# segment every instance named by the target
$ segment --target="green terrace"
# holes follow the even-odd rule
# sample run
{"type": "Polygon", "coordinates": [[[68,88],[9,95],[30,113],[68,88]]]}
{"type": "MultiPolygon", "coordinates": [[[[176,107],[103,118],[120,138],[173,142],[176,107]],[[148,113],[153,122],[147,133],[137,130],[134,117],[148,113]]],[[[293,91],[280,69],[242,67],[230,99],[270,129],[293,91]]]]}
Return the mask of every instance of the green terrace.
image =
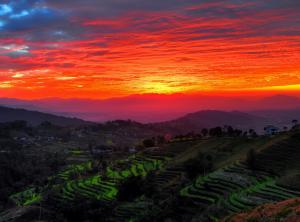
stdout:
{"type": "Polygon", "coordinates": [[[17,206],[26,206],[34,204],[40,202],[41,198],[41,194],[37,192],[35,188],[31,188],[24,191],[11,195],[10,198],[12,200],[16,203],[17,206]]]}
{"type": "Polygon", "coordinates": [[[81,155],[85,153],[81,150],[70,150],[70,153],[73,155],[81,155]]]}
{"type": "Polygon", "coordinates": [[[58,178],[66,181],[70,180],[72,176],[77,176],[84,173],[89,171],[92,170],[92,163],[93,162],[89,161],[88,162],[80,164],[72,165],[69,166],[64,170],[58,174],[53,178],[58,178]]]}
{"type": "Polygon", "coordinates": [[[237,163],[211,173],[203,177],[198,177],[194,183],[182,189],[179,195],[186,200],[189,200],[188,204],[192,208],[204,211],[211,206],[221,206],[226,210],[228,214],[235,213],[250,209],[261,204],[279,201],[295,197],[300,196],[300,192],[282,187],[276,184],[276,177],[266,172],[257,170],[255,171],[250,170],[245,164],[237,163]]]}
{"type": "Polygon", "coordinates": [[[114,214],[115,216],[114,221],[141,221],[141,219],[146,217],[149,215],[154,214],[157,209],[155,208],[157,208],[153,202],[153,200],[148,199],[143,196],[138,198],[132,202],[125,202],[120,205],[116,208],[114,210],[114,214]]]}
{"type": "Polygon", "coordinates": [[[160,159],[156,159],[144,158],[140,156],[135,157],[131,157],[128,161],[118,161],[116,165],[107,167],[105,175],[101,176],[100,175],[88,177],[83,179],[78,179],[66,182],[67,183],[63,184],[60,190],[57,194],[55,198],[60,201],[70,201],[75,200],[79,196],[86,198],[99,200],[100,201],[110,201],[116,198],[118,191],[118,184],[123,181],[130,177],[146,176],[148,172],[160,169],[163,167],[164,160],[160,159]]]}
{"type": "Polygon", "coordinates": [[[298,197],[300,196],[300,192],[282,187],[276,184],[276,180],[274,178],[270,178],[264,182],[256,184],[256,185],[242,191],[238,193],[230,195],[229,199],[227,201],[227,205],[230,212],[234,213],[250,209],[259,205],[268,203],[281,201],[292,198],[298,197]]]}
{"type": "Polygon", "coordinates": [[[125,169],[121,169],[117,167],[108,167],[107,169],[106,176],[109,178],[117,180],[122,180],[132,176],[140,176],[144,177],[146,176],[148,172],[161,169],[163,166],[164,161],[161,159],[156,159],[144,158],[140,156],[135,156],[137,157],[131,158],[130,157],[129,161],[123,162],[122,165],[125,165],[125,169]]]}
{"type": "Polygon", "coordinates": [[[88,178],[77,180],[67,182],[66,184],[62,186],[60,190],[57,194],[60,197],[55,197],[63,201],[71,201],[75,199],[80,196],[85,198],[98,200],[109,201],[113,200],[116,196],[118,192],[117,188],[115,183],[110,182],[101,180],[100,176],[93,176],[88,178]]]}
{"type": "MultiPolygon", "coordinates": [[[[90,175],[93,168],[92,160],[85,163],[68,166],[65,170],[49,179],[56,184],[51,186],[50,189],[53,193],[49,199],[53,202],[58,203],[63,203],[76,200],[78,198],[83,198],[96,200],[105,202],[106,203],[113,200],[117,197],[119,184],[130,177],[135,177],[140,176],[145,177],[149,172],[162,169],[164,165],[170,158],[164,155],[159,156],[156,152],[155,154],[144,154],[131,156],[124,160],[116,160],[107,167],[105,172],[90,175]],[[61,182],[54,180],[57,178],[61,179],[61,182]]],[[[43,194],[37,194],[34,189],[31,189],[12,195],[11,198],[17,205],[22,206],[33,204],[41,200],[44,195],[43,194]]],[[[46,188],[42,190],[49,190],[49,187],[46,188]]]]}
{"type": "Polygon", "coordinates": [[[163,201],[158,204],[154,202],[152,198],[143,195],[130,202],[123,202],[114,209],[113,221],[143,221],[146,217],[150,221],[149,216],[153,217],[155,215],[159,215],[162,211],[161,205],[166,200],[163,198],[170,199],[170,194],[168,188],[168,184],[174,184],[174,181],[180,180],[181,177],[185,169],[178,167],[172,167],[168,166],[170,167],[165,167],[159,171],[151,177],[151,181],[148,181],[149,185],[150,186],[163,189],[163,188],[167,188],[162,191],[164,196],[162,199],[163,201]]]}
{"type": "Polygon", "coordinates": [[[241,171],[241,166],[237,164],[236,165],[231,168],[227,168],[218,170],[203,177],[198,177],[195,182],[191,185],[181,190],[181,196],[185,197],[189,197],[205,204],[210,204],[215,203],[220,200],[224,196],[229,193],[234,192],[254,184],[256,180],[253,176],[245,174],[246,173],[241,174],[237,172],[232,171],[232,168],[241,171]]]}

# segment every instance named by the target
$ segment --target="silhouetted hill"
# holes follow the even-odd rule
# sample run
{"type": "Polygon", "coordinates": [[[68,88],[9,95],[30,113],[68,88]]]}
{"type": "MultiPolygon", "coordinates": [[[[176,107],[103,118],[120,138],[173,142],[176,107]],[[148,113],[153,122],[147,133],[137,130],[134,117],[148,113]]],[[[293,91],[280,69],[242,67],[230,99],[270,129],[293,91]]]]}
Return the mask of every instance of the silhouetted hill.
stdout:
{"type": "Polygon", "coordinates": [[[133,95],[125,97],[105,99],[73,99],[51,98],[35,100],[24,100],[5,98],[0,98],[0,104],[10,107],[21,108],[70,117],[75,117],[89,121],[99,122],[103,122],[111,120],[120,119],[126,120],[130,119],[144,123],[167,121],[178,118],[188,113],[195,112],[201,110],[220,110],[227,111],[236,110],[244,112],[251,110],[284,110],[300,108],[300,98],[295,96],[282,95],[278,95],[266,97],[244,96],[223,96],[201,95],[173,94],[171,95],[157,94],[145,94],[141,95],[133,95]],[[122,112],[119,111],[122,106],[122,112]]]}
{"type": "Polygon", "coordinates": [[[284,201],[278,202],[273,203],[259,206],[252,210],[234,215],[223,220],[221,221],[232,222],[238,222],[251,221],[260,222],[269,221],[273,221],[292,222],[292,221],[296,222],[300,220],[299,211],[300,213],[300,198],[293,198],[284,201]]]}
{"type": "Polygon", "coordinates": [[[268,119],[246,113],[235,111],[230,112],[211,110],[207,110],[188,114],[182,117],[168,122],[158,123],[154,124],[157,128],[161,129],[165,128],[172,132],[183,133],[194,131],[194,132],[198,132],[204,128],[212,128],[212,127],[228,125],[238,128],[247,130],[251,128],[259,131],[263,129],[264,126],[270,122],[268,119]]]}
{"type": "Polygon", "coordinates": [[[248,113],[258,116],[259,116],[270,119],[275,123],[273,124],[278,124],[282,126],[285,125],[291,125],[292,121],[293,120],[295,119],[300,120],[300,108],[298,109],[290,109],[286,110],[282,109],[274,110],[262,110],[252,111],[248,113]]]}
{"type": "Polygon", "coordinates": [[[34,111],[30,111],[23,109],[19,109],[11,108],[0,106],[0,122],[9,122],[19,120],[24,120],[28,122],[29,124],[33,125],[37,125],[43,122],[48,121],[56,125],[63,126],[77,126],[86,124],[90,124],[90,123],[80,119],[74,118],[68,118],[40,112],[34,111]]]}
{"type": "Polygon", "coordinates": [[[256,105],[257,108],[255,109],[282,109],[280,110],[291,109],[300,108],[300,100],[298,97],[285,95],[273,95],[275,96],[266,97],[258,101],[256,105]]]}

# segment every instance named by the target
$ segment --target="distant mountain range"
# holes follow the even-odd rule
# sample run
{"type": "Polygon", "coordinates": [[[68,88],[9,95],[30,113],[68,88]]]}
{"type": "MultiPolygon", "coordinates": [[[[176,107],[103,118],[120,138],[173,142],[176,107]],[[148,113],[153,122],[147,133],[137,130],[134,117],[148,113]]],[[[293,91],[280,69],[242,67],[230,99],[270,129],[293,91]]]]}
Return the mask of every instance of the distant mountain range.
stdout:
{"type": "Polygon", "coordinates": [[[274,125],[287,125],[291,124],[292,120],[296,119],[300,121],[300,109],[287,109],[289,110],[283,109],[279,109],[277,110],[262,110],[250,111],[249,114],[266,118],[270,120],[271,120],[274,125]]]}
{"type": "Polygon", "coordinates": [[[126,97],[102,100],[80,99],[63,99],[55,98],[35,100],[23,100],[4,98],[0,99],[0,105],[17,108],[21,108],[49,113],[69,117],[75,117],[90,121],[101,122],[110,120],[121,119],[125,120],[130,119],[143,123],[154,122],[162,122],[179,118],[189,113],[196,112],[200,110],[218,110],[229,111],[236,110],[249,113],[260,110],[300,110],[300,98],[295,96],[281,95],[270,96],[265,98],[251,97],[210,96],[206,95],[193,95],[177,94],[169,95],[147,94],[145,95],[134,95],[126,97]]]}
{"type": "Polygon", "coordinates": [[[206,111],[201,111],[193,113],[188,114],[180,118],[170,121],[152,124],[159,130],[180,133],[184,133],[193,131],[196,132],[200,132],[204,128],[210,128],[219,126],[224,127],[222,126],[229,125],[235,128],[246,130],[250,129],[254,129],[259,132],[262,132],[265,125],[272,123],[270,119],[246,113],[236,111],[230,112],[211,110],[204,110],[206,111]]]}
{"type": "MultiPolygon", "coordinates": [[[[262,133],[264,126],[271,124],[277,124],[282,127],[287,124],[291,123],[292,117],[300,116],[299,112],[283,111],[285,115],[278,111],[267,111],[258,111],[251,114],[237,111],[228,112],[224,111],[208,110],[188,114],[174,120],[147,124],[141,124],[131,121],[119,126],[117,130],[124,130],[130,132],[130,130],[139,128],[139,130],[147,134],[151,132],[151,135],[168,133],[177,134],[182,134],[190,132],[199,132],[204,128],[210,128],[218,126],[230,125],[236,128],[247,130],[251,128],[256,130],[258,133],[262,133]],[[267,118],[271,116],[273,114],[272,118],[267,118]],[[275,117],[278,117],[277,121],[275,117]]],[[[9,108],[0,106],[0,122],[9,122],[17,120],[25,120],[30,124],[35,126],[43,122],[48,121],[56,125],[65,126],[77,126],[91,124],[93,123],[79,119],[64,117],[35,111],[31,111],[23,109],[9,108]]],[[[110,130],[110,124],[104,126],[110,130]]]]}
{"type": "Polygon", "coordinates": [[[150,123],[143,125],[143,129],[146,126],[159,132],[184,133],[193,131],[197,132],[204,128],[208,128],[227,125],[242,129],[248,129],[253,128],[258,132],[262,132],[263,127],[269,124],[273,124],[281,127],[290,125],[293,119],[300,119],[300,99],[297,97],[279,95],[256,100],[231,98],[227,98],[215,97],[209,102],[217,104],[225,111],[219,111],[214,109],[198,111],[194,112],[194,107],[201,107],[204,105],[200,101],[205,101],[209,99],[208,97],[194,97],[194,106],[191,100],[192,96],[185,97],[181,94],[172,97],[157,95],[149,95],[145,98],[146,102],[140,96],[106,100],[54,99],[33,100],[29,101],[13,99],[0,99],[0,104],[7,107],[0,107],[0,122],[6,122],[20,119],[28,121],[31,125],[37,125],[44,121],[49,121],[55,124],[65,126],[70,125],[75,126],[91,123],[86,120],[94,121],[103,121],[121,119],[131,119],[139,122],[150,123]],[[240,104],[240,111],[228,111],[230,106],[233,108],[238,105],[234,103],[240,104]],[[246,100],[249,103],[246,110],[246,100]],[[28,111],[30,110],[39,110],[37,111],[28,111]],[[81,118],[85,120],[78,119],[81,118]]]}
{"type": "Polygon", "coordinates": [[[48,114],[35,111],[30,111],[23,109],[19,109],[3,107],[0,106],[0,122],[10,122],[18,120],[23,120],[27,121],[30,125],[38,125],[42,123],[43,122],[48,121],[56,125],[63,126],[78,126],[82,125],[91,124],[91,123],[80,119],[74,118],[67,118],[65,117],[48,114]]]}

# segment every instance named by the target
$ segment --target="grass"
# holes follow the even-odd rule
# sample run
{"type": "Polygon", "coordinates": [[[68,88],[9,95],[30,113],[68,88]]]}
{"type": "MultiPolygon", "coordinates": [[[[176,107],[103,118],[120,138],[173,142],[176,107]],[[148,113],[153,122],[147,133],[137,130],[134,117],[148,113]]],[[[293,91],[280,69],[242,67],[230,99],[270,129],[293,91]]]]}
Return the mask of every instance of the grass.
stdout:
{"type": "Polygon", "coordinates": [[[72,150],[69,152],[73,155],[80,155],[85,153],[81,150],[72,150]]]}
{"type": "MultiPolygon", "coordinates": [[[[59,181],[52,187],[58,187],[59,192],[57,192],[64,204],[72,203],[78,197],[111,203],[118,195],[118,185],[129,178],[138,176],[145,177],[152,171],[159,171],[154,176],[162,175],[158,180],[153,182],[159,189],[163,187],[163,182],[170,180],[175,177],[168,169],[178,167],[180,172],[185,173],[185,168],[181,165],[202,153],[211,155],[214,163],[214,171],[204,176],[198,177],[194,182],[177,191],[180,197],[192,201],[186,201],[187,206],[192,205],[198,207],[194,214],[199,213],[200,209],[197,204],[203,209],[206,207],[210,209],[215,206],[222,207],[229,212],[238,212],[252,208],[260,204],[293,197],[297,195],[298,191],[280,185],[276,183],[278,178],[266,172],[260,171],[253,172],[244,164],[238,163],[238,159],[243,159],[252,147],[265,154],[275,155],[270,147],[286,139],[286,135],[280,135],[272,138],[260,137],[255,139],[239,138],[211,138],[203,140],[167,144],[162,151],[152,150],[147,150],[138,154],[119,160],[115,160],[106,169],[96,174],[91,171],[93,166],[91,161],[81,164],[77,164],[71,165],[56,176],[63,179],[63,181],[59,181]],[[166,173],[164,174],[162,169],[165,169],[166,173]]],[[[148,210],[143,206],[141,200],[140,205],[133,203],[122,206],[120,212],[125,214],[130,212],[137,217],[131,217],[132,221],[138,221],[139,217],[145,216],[148,210]],[[137,212],[141,209],[141,213],[137,212]]],[[[43,195],[32,192],[23,193],[12,195],[19,205],[30,205],[39,202],[43,195]]],[[[75,154],[80,155],[81,151],[75,149],[75,154]]],[[[181,176],[178,181],[182,182],[181,176]]],[[[193,211],[193,207],[189,210],[193,211]]]]}
{"type": "Polygon", "coordinates": [[[232,165],[211,173],[203,177],[198,177],[194,183],[184,188],[180,191],[180,196],[194,200],[200,200],[200,203],[204,204],[208,207],[214,204],[221,204],[226,209],[231,212],[238,212],[249,209],[266,202],[273,202],[273,199],[277,199],[284,200],[290,198],[296,197],[294,191],[275,185],[277,178],[273,176],[267,176],[268,174],[262,171],[256,171],[255,174],[244,166],[240,164],[234,164],[232,165]],[[264,202],[259,202],[260,199],[255,197],[261,195],[265,197],[269,197],[269,199],[264,199],[264,202]]]}
{"type": "Polygon", "coordinates": [[[10,199],[14,201],[17,206],[26,206],[38,203],[39,202],[40,202],[42,197],[41,194],[36,192],[35,188],[31,188],[24,191],[14,194],[10,196],[10,199]]]}
{"type": "Polygon", "coordinates": [[[161,169],[168,158],[161,156],[138,156],[134,155],[125,160],[119,160],[115,162],[114,166],[108,166],[104,175],[94,175],[86,176],[83,178],[76,178],[72,180],[70,179],[70,175],[75,172],[85,172],[91,169],[93,163],[89,162],[82,164],[76,165],[72,165],[66,169],[66,170],[59,174],[60,177],[66,178],[65,183],[60,185],[61,194],[61,198],[65,201],[70,201],[75,200],[77,196],[79,196],[90,199],[95,199],[101,201],[110,201],[115,199],[118,193],[118,184],[130,177],[135,177],[140,176],[144,177],[150,172],[156,170],[161,169]]]}
{"type": "Polygon", "coordinates": [[[63,179],[63,180],[67,181],[71,179],[71,177],[77,174],[82,174],[86,172],[91,170],[92,168],[92,163],[93,162],[89,161],[81,164],[72,165],[68,166],[65,170],[59,173],[58,172],[57,178],[63,179]]]}

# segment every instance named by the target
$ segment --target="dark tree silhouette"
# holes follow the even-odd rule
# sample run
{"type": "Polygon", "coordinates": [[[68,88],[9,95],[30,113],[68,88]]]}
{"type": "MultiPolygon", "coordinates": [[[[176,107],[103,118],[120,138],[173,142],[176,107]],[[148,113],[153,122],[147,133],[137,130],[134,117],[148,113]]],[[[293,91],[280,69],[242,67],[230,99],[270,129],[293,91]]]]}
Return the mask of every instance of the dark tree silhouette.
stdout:
{"type": "Polygon", "coordinates": [[[203,128],[201,131],[202,135],[205,137],[206,137],[208,133],[208,129],[207,128],[203,128]]]}
{"type": "Polygon", "coordinates": [[[246,162],[250,168],[254,170],[255,168],[256,170],[256,157],[257,155],[255,150],[254,149],[250,149],[247,154],[246,161],[246,162]]]}
{"type": "Polygon", "coordinates": [[[295,127],[298,123],[298,121],[299,120],[296,119],[292,120],[292,122],[294,125],[295,127]]]}
{"type": "Polygon", "coordinates": [[[155,141],[152,139],[146,139],[142,141],[144,142],[143,143],[144,147],[151,147],[155,146],[155,141]]]}
{"type": "Polygon", "coordinates": [[[232,126],[227,126],[227,132],[228,136],[234,136],[234,130],[232,126]]]}
{"type": "Polygon", "coordinates": [[[211,128],[209,131],[209,135],[212,136],[214,136],[219,137],[223,135],[223,132],[221,127],[214,127],[216,128],[211,128]]]}
{"type": "Polygon", "coordinates": [[[164,136],[157,136],[157,138],[156,139],[158,144],[165,144],[166,141],[164,136]]]}
{"type": "Polygon", "coordinates": [[[254,129],[250,129],[249,131],[249,135],[253,138],[257,137],[258,136],[255,130],[254,129]]]}
{"type": "Polygon", "coordinates": [[[133,200],[137,197],[142,194],[144,184],[141,176],[137,176],[139,177],[131,177],[126,180],[122,183],[120,184],[119,189],[118,195],[118,199],[122,201],[129,201],[133,200]]]}
{"type": "Polygon", "coordinates": [[[211,155],[206,155],[202,153],[200,153],[196,158],[188,161],[184,163],[185,168],[187,173],[187,175],[192,181],[196,176],[201,175],[202,175],[211,170],[213,166],[213,159],[211,155]]]}

